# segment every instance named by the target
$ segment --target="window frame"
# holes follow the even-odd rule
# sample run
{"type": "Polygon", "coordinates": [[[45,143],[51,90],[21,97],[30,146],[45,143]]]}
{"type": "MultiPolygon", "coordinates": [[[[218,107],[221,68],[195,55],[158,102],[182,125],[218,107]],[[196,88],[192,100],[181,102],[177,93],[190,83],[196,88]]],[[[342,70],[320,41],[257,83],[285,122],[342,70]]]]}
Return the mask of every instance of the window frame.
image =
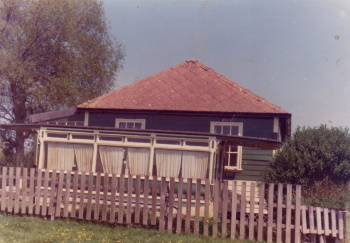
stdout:
{"type": "MultiPolygon", "coordinates": [[[[237,172],[242,171],[242,146],[237,146],[237,151],[233,152],[231,152],[231,148],[229,147],[226,152],[227,156],[227,164],[229,165],[225,165],[224,168],[225,171],[237,172]],[[237,154],[236,166],[230,165],[230,155],[233,154],[237,154]]],[[[238,128],[238,135],[235,136],[243,136],[243,123],[241,122],[223,122],[217,121],[219,122],[211,122],[210,125],[210,131],[211,133],[215,133],[215,126],[225,126],[229,125],[230,127],[233,126],[237,126],[238,128]]]]}
{"type": "MultiPolygon", "coordinates": [[[[119,128],[119,124],[122,122],[129,123],[127,122],[132,123],[141,123],[141,129],[145,129],[146,121],[145,119],[130,119],[120,118],[116,118],[115,125],[116,128],[119,128]]],[[[137,128],[133,128],[131,129],[135,129],[137,128]]],[[[124,128],[127,129],[129,128],[124,128]]]]}

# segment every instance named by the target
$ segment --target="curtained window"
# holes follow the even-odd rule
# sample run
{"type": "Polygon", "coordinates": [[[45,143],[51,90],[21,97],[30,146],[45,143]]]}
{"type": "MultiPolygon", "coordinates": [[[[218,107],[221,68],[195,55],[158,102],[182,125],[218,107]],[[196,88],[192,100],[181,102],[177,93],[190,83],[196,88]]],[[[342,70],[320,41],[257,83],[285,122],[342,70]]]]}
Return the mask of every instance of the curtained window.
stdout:
{"type": "Polygon", "coordinates": [[[47,165],[47,169],[67,170],[71,170],[74,165],[74,145],[72,144],[60,143],[49,142],[48,145],[47,165]]]}
{"type": "Polygon", "coordinates": [[[128,148],[127,151],[127,159],[129,171],[129,174],[134,175],[149,175],[149,171],[150,153],[150,149],[146,148],[128,148]]]}
{"type": "Polygon", "coordinates": [[[156,160],[157,176],[174,177],[179,177],[181,170],[182,177],[185,178],[202,179],[206,179],[207,175],[209,160],[209,152],[186,151],[172,150],[160,149],[155,150],[156,160]]]}
{"type": "Polygon", "coordinates": [[[104,146],[99,146],[99,154],[100,156],[103,169],[103,172],[108,173],[110,173],[121,174],[122,170],[124,155],[124,153],[125,149],[120,147],[104,146]]]}
{"type": "Polygon", "coordinates": [[[157,149],[155,152],[156,156],[156,160],[157,176],[164,177],[179,177],[181,167],[182,157],[182,151],[175,150],[157,149]]]}
{"type": "Polygon", "coordinates": [[[209,154],[210,153],[206,152],[183,151],[182,166],[182,177],[184,178],[205,179],[207,175],[208,166],[209,162],[209,154]]]}
{"type": "Polygon", "coordinates": [[[93,145],[78,144],[74,144],[74,151],[78,169],[80,171],[89,172],[92,170],[93,150],[93,145]]]}

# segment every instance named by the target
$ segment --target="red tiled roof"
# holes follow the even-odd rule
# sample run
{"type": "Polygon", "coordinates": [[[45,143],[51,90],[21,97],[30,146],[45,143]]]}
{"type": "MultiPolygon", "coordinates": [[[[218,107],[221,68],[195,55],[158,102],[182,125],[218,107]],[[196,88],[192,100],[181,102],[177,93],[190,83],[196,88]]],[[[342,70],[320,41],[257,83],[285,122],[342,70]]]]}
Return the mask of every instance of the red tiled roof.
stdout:
{"type": "Polygon", "coordinates": [[[206,66],[195,60],[191,59],[180,64],[121,88],[104,95],[88,101],[82,104],[78,105],[78,108],[99,109],[119,109],[142,110],[184,111],[211,112],[256,113],[287,113],[286,111],[262,98],[250,91],[240,86],[206,66]]]}

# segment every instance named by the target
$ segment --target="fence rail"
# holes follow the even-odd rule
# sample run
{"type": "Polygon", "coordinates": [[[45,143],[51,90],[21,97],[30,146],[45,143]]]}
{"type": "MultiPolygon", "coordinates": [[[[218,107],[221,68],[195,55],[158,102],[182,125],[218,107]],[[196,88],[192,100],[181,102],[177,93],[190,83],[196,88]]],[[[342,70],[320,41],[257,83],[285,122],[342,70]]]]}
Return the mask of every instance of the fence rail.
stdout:
{"type": "Polygon", "coordinates": [[[210,184],[209,180],[162,178],[143,176],[130,176],[110,174],[62,171],[7,167],[0,167],[0,210],[9,213],[35,215],[54,218],[75,218],[121,224],[137,224],[155,228],[178,234],[183,232],[214,237],[246,239],[271,242],[300,242],[302,238],[308,238],[312,241],[318,236],[320,242],[325,242],[326,236],[341,240],[346,238],[345,228],[345,212],[316,207],[301,206],[301,186],[230,181],[216,182],[210,184]]]}

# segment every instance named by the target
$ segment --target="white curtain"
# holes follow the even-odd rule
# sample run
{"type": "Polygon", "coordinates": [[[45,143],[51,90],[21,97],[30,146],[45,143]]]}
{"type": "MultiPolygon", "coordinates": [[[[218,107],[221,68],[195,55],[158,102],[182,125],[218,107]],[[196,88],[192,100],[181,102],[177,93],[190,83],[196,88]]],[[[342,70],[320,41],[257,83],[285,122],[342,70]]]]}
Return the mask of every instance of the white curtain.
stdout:
{"type": "Polygon", "coordinates": [[[150,153],[150,149],[146,148],[128,148],[127,161],[128,162],[129,174],[134,175],[149,175],[149,169],[150,153]]]}
{"type": "Polygon", "coordinates": [[[108,173],[110,173],[121,174],[122,170],[123,161],[124,155],[124,148],[119,147],[105,146],[99,146],[99,152],[103,169],[103,172],[108,173]]]}
{"type": "Polygon", "coordinates": [[[90,172],[92,169],[93,149],[93,145],[75,144],[74,145],[74,150],[77,164],[78,168],[79,171],[90,172]]]}
{"type": "Polygon", "coordinates": [[[187,151],[183,151],[182,166],[182,177],[185,178],[204,179],[206,178],[209,160],[209,153],[207,152],[199,152],[187,151]]]}
{"type": "Polygon", "coordinates": [[[47,169],[68,170],[72,170],[72,168],[74,164],[74,149],[73,144],[57,143],[50,142],[48,145],[47,165],[47,169]]]}
{"type": "Polygon", "coordinates": [[[180,170],[181,166],[182,156],[182,151],[173,150],[157,149],[156,152],[156,158],[157,176],[172,177],[179,177],[180,170]]]}

